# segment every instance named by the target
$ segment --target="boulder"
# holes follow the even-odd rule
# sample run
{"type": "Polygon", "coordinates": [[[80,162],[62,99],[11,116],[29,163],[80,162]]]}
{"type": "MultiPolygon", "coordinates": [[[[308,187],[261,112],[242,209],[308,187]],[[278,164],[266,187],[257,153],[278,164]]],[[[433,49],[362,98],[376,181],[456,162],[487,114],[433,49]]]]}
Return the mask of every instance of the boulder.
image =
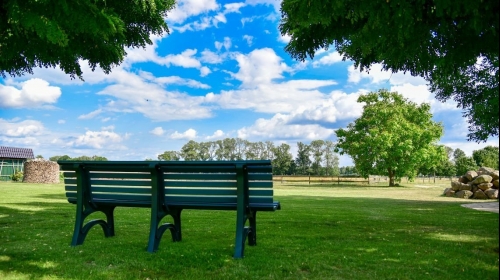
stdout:
{"type": "Polygon", "coordinates": [[[464,190],[460,191],[459,191],[455,193],[455,197],[459,198],[463,198],[467,199],[471,197],[474,194],[470,191],[464,190]]]}
{"type": "Polygon", "coordinates": [[[489,189],[484,192],[488,197],[488,198],[493,199],[498,199],[498,190],[496,189],[489,189]]]}
{"type": "Polygon", "coordinates": [[[477,177],[471,182],[471,184],[476,185],[478,185],[484,183],[491,183],[492,181],[492,177],[488,175],[481,175],[477,177]]]}
{"type": "Polygon", "coordinates": [[[495,180],[491,183],[493,183],[493,187],[491,188],[498,189],[499,187],[499,180],[497,180],[499,179],[495,180]]]}
{"type": "Polygon", "coordinates": [[[461,176],[458,181],[459,182],[464,183],[468,183],[471,181],[465,176],[461,176]]]}
{"type": "Polygon", "coordinates": [[[484,191],[491,188],[494,185],[491,183],[483,183],[476,186],[478,187],[478,188],[484,191]]]}
{"type": "Polygon", "coordinates": [[[455,190],[454,192],[452,188],[446,188],[443,194],[444,196],[449,197],[454,197],[455,195],[455,190]]]}
{"type": "Polygon", "coordinates": [[[472,185],[472,189],[471,190],[473,193],[477,191],[479,189],[477,185],[472,185]]]}
{"type": "Polygon", "coordinates": [[[494,171],[489,173],[488,175],[490,175],[493,179],[494,180],[499,180],[500,176],[499,175],[499,171],[497,170],[494,171]]]}
{"type": "Polygon", "coordinates": [[[475,192],[472,198],[477,199],[488,199],[488,196],[481,190],[479,190],[475,192]]]}
{"type": "Polygon", "coordinates": [[[481,173],[486,174],[496,171],[492,168],[486,167],[481,167],[480,169],[479,167],[479,172],[483,172],[481,173]]]}
{"type": "Polygon", "coordinates": [[[461,187],[462,183],[457,181],[452,181],[451,184],[451,186],[454,191],[459,191],[460,189],[460,185],[461,187]]]}
{"type": "Polygon", "coordinates": [[[472,189],[472,185],[467,184],[463,184],[463,183],[459,186],[459,190],[464,190],[471,191],[472,189]]]}
{"type": "Polygon", "coordinates": [[[469,181],[473,181],[478,175],[476,171],[468,171],[465,175],[465,176],[468,180],[469,181]]]}

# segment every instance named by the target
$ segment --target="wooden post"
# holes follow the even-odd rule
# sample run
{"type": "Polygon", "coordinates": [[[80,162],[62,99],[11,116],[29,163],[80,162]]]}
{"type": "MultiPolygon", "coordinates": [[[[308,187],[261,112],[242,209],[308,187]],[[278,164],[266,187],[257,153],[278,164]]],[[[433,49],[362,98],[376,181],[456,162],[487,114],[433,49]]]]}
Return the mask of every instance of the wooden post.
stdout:
{"type": "Polygon", "coordinates": [[[311,177],[309,173],[309,186],[311,183],[311,177]]]}

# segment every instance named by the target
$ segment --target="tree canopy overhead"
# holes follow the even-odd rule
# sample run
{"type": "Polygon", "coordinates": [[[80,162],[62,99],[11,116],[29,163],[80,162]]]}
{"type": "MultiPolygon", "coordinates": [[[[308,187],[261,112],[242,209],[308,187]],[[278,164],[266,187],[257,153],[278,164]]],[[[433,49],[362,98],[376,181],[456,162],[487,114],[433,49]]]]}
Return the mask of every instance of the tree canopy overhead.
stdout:
{"type": "Polygon", "coordinates": [[[442,125],[433,121],[429,104],[418,105],[404,98],[399,93],[380,90],[358,97],[358,103],[365,103],[362,115],[345,129],[340,129],[335,132],[338,138],[336,150],[343,154],[347,154],[351,156],[360,175],[367,177],[371,175],[385,175],[389,177],[391,186],[395,185],[396,180],[407,176],[411,178],[417,176],[417,171],[423,167],[428,169],[436,167],[446,155],[444,147],[436,145],[443,133],[442,125]]]}
{"type": "Polygon", "coordinates": [[[82,78],[82,72],[78,60],[86,60],[93,71],[97,67],[102,68],[105,73],[109,73],[112,67],[121,63],[126,55],[125,48],[130,47],[143,47],[151,43],[150,34],[160,35],[169,30],[165,22],[166,13],[174,7],[176,0],[133,0],[129,1],[101,0],[0,0],[0,76],[4,77],[8,74],[14,76],[32,73],[33,67],[53,67],[58,66],[73,78],[77,77],[82,78]]]}
{"type": "Polygon", "coordinates": [[[360,70],[369,69],[374,63],[380,63],[385,70],[410,72],[412,75],[424,77],[439,100],[444,101],[453,98],[464,111],[469,123],[469,140],[484,141],[490,136],[498,136],[499,132],[499,87],[499,0],[418,0],[414,1],[400,0],[317,0],[313,1],[291,0],[282,0],[282,21],[280,27],[281,33],[291,35],[291,40],[285,49],[296,59],[305,60],[308,56],[313,58],[317,50],[334,46],[345,59],[351,59],[360,70]]]}

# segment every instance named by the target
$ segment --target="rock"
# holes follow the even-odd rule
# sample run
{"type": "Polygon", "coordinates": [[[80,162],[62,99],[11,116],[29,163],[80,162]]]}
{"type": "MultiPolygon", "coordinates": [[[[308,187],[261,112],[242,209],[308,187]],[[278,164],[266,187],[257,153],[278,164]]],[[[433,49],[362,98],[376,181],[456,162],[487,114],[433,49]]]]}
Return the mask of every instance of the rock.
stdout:
{"type": "Polygon", "coordinates": [[[472,185],[472,189],[471,190],[473,193],[477,191],[479,189],[477,185],[472,185]]]}
{"type": "Polygon", "coordinates": [[[459,186],[459,190],[464,190],[471,191],[472,189],[472,185],[467,184],[463,184],[463,183],[459,186]]]}
{"type": "Polygon", "coordinates": [[[490,175],[493,179],[494,180],[499,180],[500,176],[499,175],[499,171],[497,170],[494,171],[489,173],[488,175],[490,175]]]}
{"type": "Polygon", "coordinates": [[[469,181],[473,181],[478,175],[477,172],[473,171],[468,171],[465,175],[465,176],[469,181]]]}
{"type": "Polygon", "coordinates": [[[478,187],[478,188],[484,191],[491,188],[494,185],[491,183],[483,183],[476,186],[478,187]]]}
{"type": "Polygon", "coordinates": [[[499,187],[499,180],[497,180],[499,179],[495,180],[491,183],[493,183],[493,187],[491,188],[498,189],[499,187]]]}
{"type": "Polygon", "coordinates": [[[446,188],[443,194],[444,196],[449,197],[454,197],[455,195],[455,190],[454,192],[452,188],[446,188]]]}
{"type": "Polygon", "coordinates": [[[481,167],[480,169],[479,167],[479,172],[483,172],[481,173],[486,174],[496,171],[492,168],[486,167],[481,167]]]}
{"type": "Polygon", "coordinates": [[[497,199],[498,197],[498,190],[496,189],[489,189],[484,192],[488,197],[488,198],[493,199],[497,199]]]}
{"type": "Polygon", "coordinates": [[[479,190],[475,192],[472,198],[477,199],[486,199],[489,197],[481,190],[479,190]]]}
{"type": "Polygon", "coordinates": [[[484,183],[491,183],[492,181],[492,177],[488,175],[481,175],[477,177],[471,182],[471,184],[478,185],[484,183]]]}
{"type": "Polygon", "coordinates": [[[455,193],[455,197],[460,198],[470,199],[469,198],[474,194],[470,191],[464,190],[460,191],[459,191],[455,193]]]}
{"type": "Polygon", "coordinates": [[[462,183],[457,181],[452,181],[451,184],[451,186],[454,191],[459,191],[460,189],[460,185],[461,187],[462,183]]]}
{"type": "Polygon", "coordinates": [[[470,182],[466,176],[461,176],[458,181],[459,182],[464,183],[468,183],[470,182]]]}

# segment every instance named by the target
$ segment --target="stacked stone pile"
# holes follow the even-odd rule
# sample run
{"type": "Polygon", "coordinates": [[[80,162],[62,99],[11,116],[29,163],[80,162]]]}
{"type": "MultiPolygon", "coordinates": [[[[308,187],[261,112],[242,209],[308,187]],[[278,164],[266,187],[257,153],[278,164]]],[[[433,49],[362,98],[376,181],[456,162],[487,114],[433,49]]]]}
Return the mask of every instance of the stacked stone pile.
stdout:
{"type": "Polygon", "coordinates": [[[451,184],[451,188],[446,188],[444,191],[444,195],[450,197],[455,197],[469,199],[498,199],[499,179],[499,171],[491,168],[483,167],[476,171],[469,171],[457,181],[453,181],[451,184]]]}
{"type": "Polygon", "coordinates": [[[23,182],[30,183],[60,183],[59,176],[59,165],[55,162],[43,160],[31,160],[33,161],[28,161],[24,163],[24,173],[23,182]]]}

